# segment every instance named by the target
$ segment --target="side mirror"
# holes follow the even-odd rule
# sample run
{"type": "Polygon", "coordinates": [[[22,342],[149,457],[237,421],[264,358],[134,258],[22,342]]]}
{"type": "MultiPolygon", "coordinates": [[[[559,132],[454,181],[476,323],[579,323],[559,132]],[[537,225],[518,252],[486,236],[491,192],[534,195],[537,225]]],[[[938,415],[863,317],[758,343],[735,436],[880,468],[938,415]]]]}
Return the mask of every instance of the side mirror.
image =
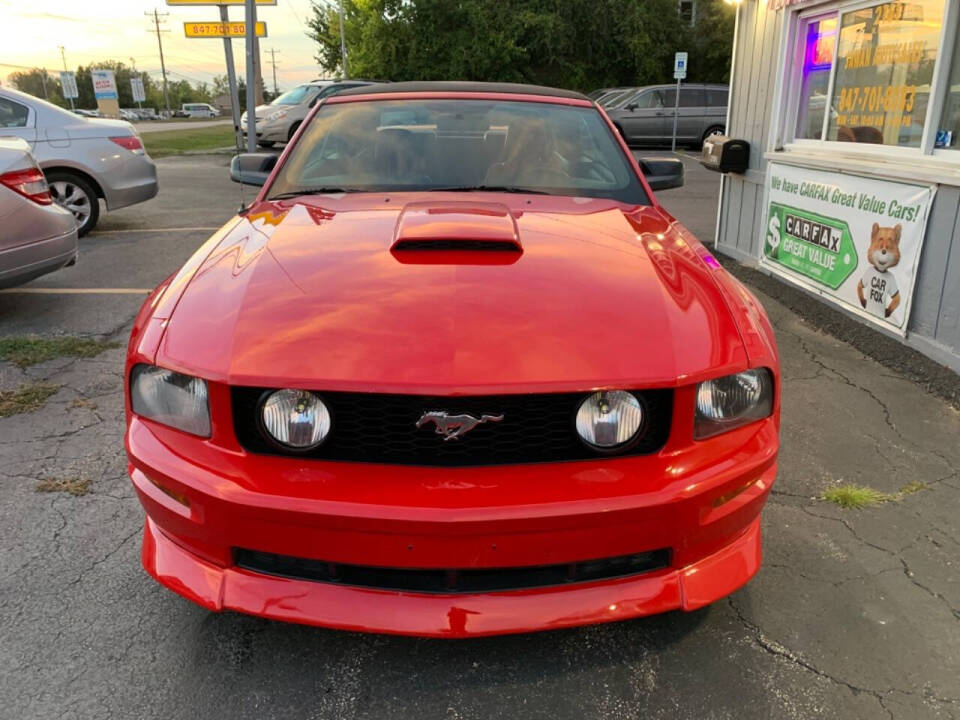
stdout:
{"type": "Polygon", "coordinates": [[[627,105],[623,108],[627,111],[632,112],[636,110],[638,106],[636,103],[631,103],[627,105]]]}
{"type": "Polygon", "coordinates": [[[682,187],[684,183],[684,166],[681,160],[673,158],[642,158],[637,161],[650,187],[655,191],[673,188],[682,187]]]}
{"type": "Polygon", "coordinates": [[[256,186],[263,186],[276,164],[278,156],[272,153],[242,153],[232,158],[230,170],[231,180],[238,183],[256,186]]]}

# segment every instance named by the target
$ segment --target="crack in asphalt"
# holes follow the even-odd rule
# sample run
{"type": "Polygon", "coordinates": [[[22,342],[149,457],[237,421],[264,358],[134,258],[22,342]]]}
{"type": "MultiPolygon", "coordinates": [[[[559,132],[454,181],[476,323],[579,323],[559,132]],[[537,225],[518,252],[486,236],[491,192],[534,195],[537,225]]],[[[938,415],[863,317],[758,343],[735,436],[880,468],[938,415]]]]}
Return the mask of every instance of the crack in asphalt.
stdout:
{"type": "Polygon", "coordinates": [[[756,645],[766,652],[778,658],[789,662],[829,682],[845,687],[855,694],[863,693],[874,697],[890,718],[894,720],[894,716],[891,710],[884,704],[884,693],[873,689],[860,687],[820,669],[784,645],[768,637],[759,625],[748,620],[731,595],[728,599],[728,604],[741,624],[750,632],[756,645]]]}

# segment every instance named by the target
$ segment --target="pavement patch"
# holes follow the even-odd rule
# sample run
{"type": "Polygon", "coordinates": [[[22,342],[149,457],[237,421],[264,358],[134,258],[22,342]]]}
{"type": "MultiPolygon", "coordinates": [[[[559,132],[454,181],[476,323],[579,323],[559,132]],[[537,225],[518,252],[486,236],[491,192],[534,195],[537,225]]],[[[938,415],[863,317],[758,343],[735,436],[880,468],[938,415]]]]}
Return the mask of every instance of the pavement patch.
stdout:
{"type": "Polygon", "coordinates": [[[0,361],[7,361],[22,369],[57,357],[94,357],[107,350],[121,346],[116,342],[106,342],[77,337],[55,337],[49,338],[29,337],[12,337],[0,338],[0,361]]]}
{"type": "Polygon", "coordinates": [[[29,288],[15,288],[0,290],[0,294],[15,295],[82,295],[89,294],[96,295],[109,294],[132,295],[145,295],[150,293],[153,289],[141,288],[51,288],[31,287],[29,288]]]}
{"type": "Polygon", "coordinates": [[[219,229],[219,226],[196,226],[192,227],[170,227],[166,228],[162,227],[152,228],[133,228],[95,231],[89,233],[88,237],[103,235],[107,235],[145,233],[149,234],[167,232],[183,232],[206,231],[214,231],[219,229]]]}
{"type": "Polygon", "coordinates": [[[91,490],[92,480],[79,477],[69,477],[67,478],[48,478],[40,481],[35,487],[36,492],[44,493],[59,492],[66,493],[75,496],[80,496],[88,494],[91,490]]]}
{"type": "Polygon", "coordinates": [[[41,382],[22,384],[13,390],[7,391],[0,390],[0,418],[34,411],[43,406],[47,400],[59,390],[61,386],[57,384],[41,382]]]}

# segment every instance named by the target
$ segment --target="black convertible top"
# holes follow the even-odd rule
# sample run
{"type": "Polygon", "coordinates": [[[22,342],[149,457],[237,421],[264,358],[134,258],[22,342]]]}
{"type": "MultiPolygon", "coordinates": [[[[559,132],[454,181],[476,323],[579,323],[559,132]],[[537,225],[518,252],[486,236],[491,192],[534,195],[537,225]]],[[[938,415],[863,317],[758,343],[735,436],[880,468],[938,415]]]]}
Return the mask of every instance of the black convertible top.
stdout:
{"type": "Polygon", "coordinates": [[[348,89],[340,92],[336,96],[345,96],[392,93],[455,92],[462,93],[501,93],[535,95],[570,99],[589,100],[586,96],[576,91],[524,84],[453,81],[415,81],[409,82],[385,83],[370,85],[348,89]]]}

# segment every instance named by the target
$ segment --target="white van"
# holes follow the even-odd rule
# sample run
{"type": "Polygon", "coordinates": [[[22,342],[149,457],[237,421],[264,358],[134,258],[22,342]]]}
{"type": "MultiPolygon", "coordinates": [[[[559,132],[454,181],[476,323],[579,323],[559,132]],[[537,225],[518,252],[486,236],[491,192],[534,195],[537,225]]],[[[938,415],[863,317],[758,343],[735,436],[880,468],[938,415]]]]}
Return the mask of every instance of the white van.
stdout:
{"type": "Polygon", "coordinates": [[[208,118],[220,116],[220,111],[211,105],[206,103],[186,103],[181,106],[181,112],[192,118],[208,118]]]}

